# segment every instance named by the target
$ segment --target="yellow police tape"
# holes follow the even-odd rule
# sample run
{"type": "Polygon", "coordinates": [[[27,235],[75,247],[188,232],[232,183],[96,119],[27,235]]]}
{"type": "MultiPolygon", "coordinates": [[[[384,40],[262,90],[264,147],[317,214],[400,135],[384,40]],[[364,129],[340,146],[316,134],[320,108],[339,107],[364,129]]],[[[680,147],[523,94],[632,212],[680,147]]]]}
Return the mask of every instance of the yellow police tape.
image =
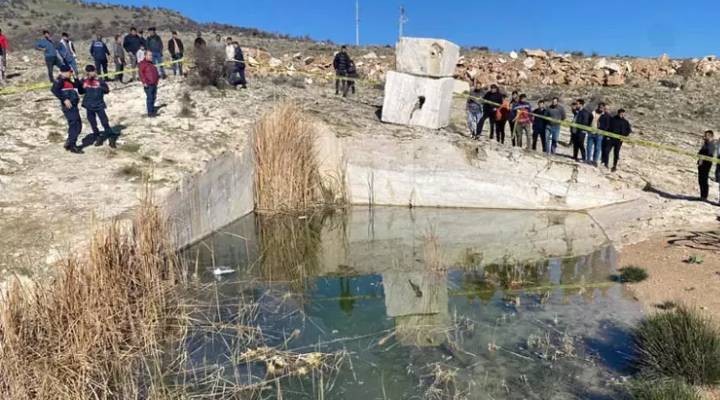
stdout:
{"type": "MultiPolygon", "coordinates": [[[[42,82],[23,86],[14,86],[0,89],[0,96],[5,95],[24,93],[39,90],[52,88],[52,83],[48,82],[42,82]]],[[[132,73],[137,72],[140,68],[132,68],[121,71],[116,71],[98,75],[99,78],[113,77],[117,75],[132,73]]],[[[180,59],[156,64],[159,67],[171,66],[175,64],[184,62],[184,59],[180,59]]]]}
{"type": "MultiPolygon", "coordinates": [[[[673,146],[640,139],[631,138],[606,131],[594,127],[581,125],[570,121],[553,119],[547,116],[528,112],[534,117],[543,119],[562,126],[579,129],[606,137],[613,138],[625,142],[645,147],[659,149],[698,160],[706,161],[716,164],[720,164],[720,158],[716,158],[702,155],[673,146]]],[[[0,89],[0,96],[5,95],[21,93],[50,88],[53,84],[44,82],[23,86],[17,86],[0,89]]],[[[503,105],[490,101],[480,97],[471,96],[468,94],[457,94],[455,97],[474,100],[481,103],[488,104],[498,107],[503,105]]],[[[341,76],[336,76],[337,79],[354,82],[365,82],[373,84],[382,83],[379,81],[357,77],[341,76]]],[[[120,71],[109,72],[98,76],[102,78],[137,72],[139,68],[133,68],[120,71]]],[[[186,63],[186,59],[182,59],[165,62],[155,65],[159,67],[171,66],[178,63],[186,63]]],[[[321,73],[313,73],[305,71],[300,71],[290,70],[286,68],[286,73],[291,73],[310,76],[317,76],[321,73]]],[[[246,62],[247,65],[256,67],[261,65],[258,63],[252,63],[246,62]]]]}

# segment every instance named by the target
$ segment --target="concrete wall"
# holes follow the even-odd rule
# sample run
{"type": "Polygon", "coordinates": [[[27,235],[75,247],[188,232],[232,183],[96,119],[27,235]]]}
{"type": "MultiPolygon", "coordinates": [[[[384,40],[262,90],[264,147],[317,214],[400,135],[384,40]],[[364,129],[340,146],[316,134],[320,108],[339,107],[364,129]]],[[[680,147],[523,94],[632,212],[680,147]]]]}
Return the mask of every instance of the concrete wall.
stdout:
{"type": "Polygon", "coordinates": [[[247,146],[242,152],[227,152],[210,161],[203,172],[189,177],[182,181],[175,190],[169,193],[165,201],[165,211],[170,223],[171,232],[177,248],[182,248],[196,242],[254,210],[254,178],[255,166],[251,146],[247,146]]]}

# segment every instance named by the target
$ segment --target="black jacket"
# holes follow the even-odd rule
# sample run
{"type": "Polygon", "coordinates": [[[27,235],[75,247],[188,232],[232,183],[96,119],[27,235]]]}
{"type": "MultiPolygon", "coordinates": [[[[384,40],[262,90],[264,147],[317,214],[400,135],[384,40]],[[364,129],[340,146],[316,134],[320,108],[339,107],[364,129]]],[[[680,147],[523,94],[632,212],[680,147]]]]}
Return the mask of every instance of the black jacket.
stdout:
{"type": "Polygon", "coordinates": [[[138,34],[133,35],[129,34],[124,37],[123,43],[123,47],[126,51],[135,56],[143,43],[142,39],[138,34]]]}
{"type": "Polygon", "coordinates": [[[59,99],[61,104],[61,108],[65,109],[63,103],[66,100],[70,100],[73,107],[77,106],[80,100],[78,92],[79,86],[79,81],[73,81],[60,77],[58,77],[52,84],[51,91],[55,97],[59,99]]]}
{"type": "Polygon", "coordinates": [[[110,92],[108,85],[104,80],[95,78],[96,79],[85,79],[80,81],[78,88],[80,94],[84,94],[81,106],[89,110],[97,111],[105,109],[106,105],[104,101],[104,95],[110,92]]]}
{"type": "Polygon", "coordinates": [[[498,107],[499,109],[499,105],[494,105],[497,104],[502,104],[503,100],[502,94],[499,91],[494,93],[492,91],[488,91],[483,98],[485,100],[495,103],[495,104],[483,103],[483,113],[487,115],[493,114],[498,107]]]}
{"type": "MultiPolygon", "coordinates": [[[[533,122],[533,132],[538,132],[536,133],[545,132],[548,122],[546,119],[535,116],[533,122]]],[[[533,111],[533,114],[547,116],[547,108],[540,109],[542,108],[538,108],[533,111]]]]}
{"type": "Polygon", "coordinates": [[[146,38],[146,49],[151,51],[156,54],[161,55],[164,49],[163,42],[160,36],[156,34],[154,34],[146,38]]]}
{"type": "Polygon", "coordinates": [[[604,131],[609,131],[612,118],[609,113],[605,112],[599,117],[598,122],[598,129],[604,131]]]}
{"type": "MultiPolygon", "coordinates": [[[[575,123],[584,126],[591,127],[593,120],[593,116],[591,112],[584,108],[581,108],[578,112],[575,118],[575,123]]],[[[587,130],[579,129],[575,128],[577,132],[587,132],[587,130]]]]}
{"type": "Polygon", "coordinates": [[[244,68],[246,67],[244,59],[244,55],[241,46],[236,46],[235,49],[234,54],[234,58],[238,68],[244,68]]]}
{"type": "Polygon", "coordinates": [[[182,57],[184,54],[184,47],[183,43],[180,38],[175,39],[171,38],[168,42],[168,50],[169,52],[172,57],[182,57]],[[175,44],[177,41],[177,49],[175,45],[175,44]]]}
{"type": "Polygon", "coordinates": [[[627,120],[616,115],[611,119],[610,124],[609,131],[616,134],[623,136],[629,136],[632,132],[631,125],[627,120]]]}
{"type": "Polygon", "coordinates": [[[341,52],[337,53],[334,59],[333,64],[335,71],[340,74],[347,74],[350,67],[351,60],[348,54],[344,51],[339,51],[341,52]]]}
{"type": "MultiPolygon", "coordinates": [[[[712,141],[708,143],[704,143],[698,154],[709,157],[714,157],[715,153],[715,147],[712,141]]],[[[705,160],[699,160],[698,165],[699,169],[704,169],[710,171],[712,167],[712,162],[705,160]]]]}

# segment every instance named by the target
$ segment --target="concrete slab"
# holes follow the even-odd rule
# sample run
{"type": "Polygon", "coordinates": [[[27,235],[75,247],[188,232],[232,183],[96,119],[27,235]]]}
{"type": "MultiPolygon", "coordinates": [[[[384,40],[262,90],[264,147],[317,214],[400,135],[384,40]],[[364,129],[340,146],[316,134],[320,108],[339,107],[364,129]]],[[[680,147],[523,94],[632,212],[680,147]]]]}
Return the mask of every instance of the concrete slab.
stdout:
{"type": "Polygon", "coordinates": [[[455,72],[457,62],[459,58],[459,46],[446,40],[429,38],[416,38],[404,37],[397,43],[396,50],[396,70],[400,72],[422,76],[439,78],[444,77],[452,77],[455,72]]]}
{"type": "Polygon", "coordinates": [[[382,121],[391,123],[437,129],[445,127],[449,124],[452,104],[452,96],[455,83],[453,78],[434,79],[421,77],[393,71],[389,71],[386,76],[384,103],[382,113],[382,121]]]}

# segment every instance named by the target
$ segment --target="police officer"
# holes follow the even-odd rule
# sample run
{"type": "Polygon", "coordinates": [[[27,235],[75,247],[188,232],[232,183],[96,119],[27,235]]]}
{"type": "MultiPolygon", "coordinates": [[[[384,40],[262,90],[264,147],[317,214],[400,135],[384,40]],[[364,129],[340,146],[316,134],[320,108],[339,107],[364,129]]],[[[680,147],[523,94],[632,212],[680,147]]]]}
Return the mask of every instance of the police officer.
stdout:
{"type": "Polygon", "coordinates": [[[86,109],[88,122],[90,123],[93,133],[82,139],[82,146],[84,147],[94,143],[95,146],[101,146],[103,142],[103,136],[100,132],[97,125],[97,119],[99,118],[104,130],[105,137],[109,138],[109,146],[116,149],[116,138],[110,126],[106,112],[106,104],[104,100],[104,95],[109,93],[110,89],[105,81],[97,77],[96,67],[88,64],[85,69],[86,73],[86,77],[79,83],[79,93],[83,94],[82,107],[86,109]]]}
{"type": "Polygon", "coordinates": [[[104,75],[108,73],[108,56],[110,55],[110,51],[102,39],[102,36],[98,34],[95,40],[91,44],[90,49],[90,53],[94,61],[95,65],[96,71],[104,75]]]}
{"type": "Polygon", "coordinates": [[[82,124],[78,108],[79,101],[78,82],[73,80],[71,67],[63,64],[60,68],[60,74],[54,81],[51,90],[54,95],[60,100],[61,105],[61,109],[68,123],[68,137],[64,147],[67,151],[78,154],[83,153],[82,149],[77,147],[77,140],[82,130],[82,124]]]}

